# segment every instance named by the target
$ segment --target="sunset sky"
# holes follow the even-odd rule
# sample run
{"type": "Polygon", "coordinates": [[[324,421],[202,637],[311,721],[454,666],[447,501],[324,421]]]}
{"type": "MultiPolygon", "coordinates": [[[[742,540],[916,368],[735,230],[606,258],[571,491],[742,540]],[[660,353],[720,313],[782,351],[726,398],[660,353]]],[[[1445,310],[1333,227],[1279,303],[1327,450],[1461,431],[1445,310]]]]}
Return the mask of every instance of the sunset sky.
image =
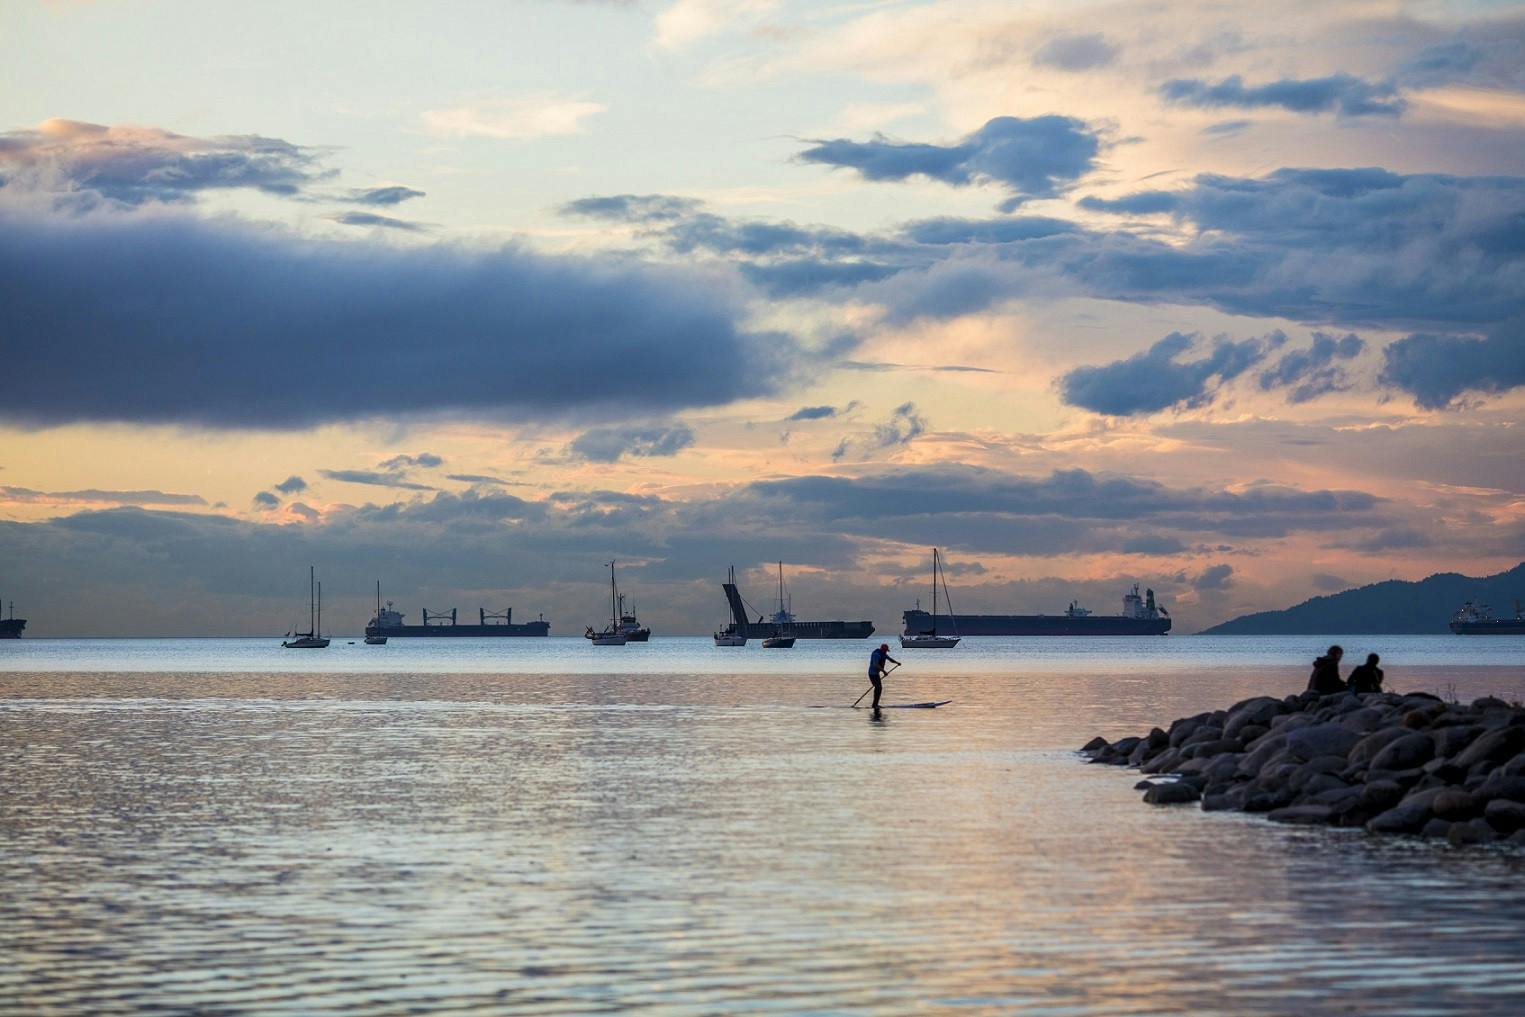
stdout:
{"type": "Polygon", "coordinates": [[[718,585],[733,562],[753,603],[767,607],[772,561],[784,560],[801,617],[870,619],[886,634],[925,589],[933,544],[944,549],[959,611],[1060,611],[1072,600],[1111,614],[1132,582],[1154,587],[1183,632],[1378,579],[1500,572],[1525,556],[1525,5],[1487,2],[1083,3],[850,2],[182,3],[55,0],[0,8],[0,592],[36,635],[281,634],[305,608],[308,563],[318,566],[334,632],[359,632],[377,579],[402,611],[507,607],[571,636],[605,616],[603,561],[619,559],[622,585],[657,633],[705,633],[727,620],[718,585]]]}

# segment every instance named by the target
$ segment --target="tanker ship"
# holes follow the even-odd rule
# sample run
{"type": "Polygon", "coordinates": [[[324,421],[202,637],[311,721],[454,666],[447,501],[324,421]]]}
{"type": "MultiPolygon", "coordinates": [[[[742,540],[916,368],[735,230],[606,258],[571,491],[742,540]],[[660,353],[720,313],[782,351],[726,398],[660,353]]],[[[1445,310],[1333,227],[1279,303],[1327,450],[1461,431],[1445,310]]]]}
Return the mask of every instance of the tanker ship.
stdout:
{"type": "MultiPolygon", "coordinates": [[[[1141,598],[1138,585],[1123,597],[1123,614],[1115,616],[1097,615],[1073,602],[1062,615],[952,615],[952,627],[962,636],[1111,636],[1164,635],[1170,630],[1172,622],[1167,611],[1156,603],[1153,590],[1148,590],[1141,598]]],[[[918,606],[903,613],[904,633],[911,635],[930,630],[932,617],[918,606]]]]}
{"type": "Polygon", "coordinates": [[[404,614],[393,609],[393,602],[389,601],[365,627],[365,636],[403,637],[548,637],[550,625],[543,618],[523,623],[513,623],[511,607],[501,612],[490,612],[479,608],[479,624],[458,623],[456,608],[446,612],[433,612],[422,608],[423,624],[411,625],[403,623],[404,614]]]}
{"type": "Polygon", "coordinates": [[[734,621],[717,634],[717,643],[722,638],[746,637],[759,639],[778,636],[793,636],[799,639],[863,639],[873,634],[874,627],[871,621],[821,621],[799,620],[792,614],[792,597],[781,592],[779,607],[766,619],[759,613],[756,621],[750,621],[747,606],[734,581],[734,567],[727,582],[722,585],[734,621]]]}
{"type": "Polygon", "coordinates": [[[1491,634],[1514,635],[1525,634],[1525,615],[1518,600],[1515,605],[1515,618],[1495,619],[1487,605],[1468,601],[1457,612],[1448,626],[1452,632],[1458,634],[1491,634]]]}
{"type": "Polygon", "coordinates": [[[17,619],[14,615],[14,602],[11,602],[9,618],[0,618],[0,638],[19,639],[27,623],[26,619],[17,619]]]}

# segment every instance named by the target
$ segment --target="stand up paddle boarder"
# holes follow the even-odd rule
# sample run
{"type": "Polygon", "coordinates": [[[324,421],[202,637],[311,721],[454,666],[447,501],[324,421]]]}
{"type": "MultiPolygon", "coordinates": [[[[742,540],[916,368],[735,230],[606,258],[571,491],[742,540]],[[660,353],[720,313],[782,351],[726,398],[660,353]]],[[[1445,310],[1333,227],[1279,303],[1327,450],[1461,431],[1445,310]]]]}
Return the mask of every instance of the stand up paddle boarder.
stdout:
{"type": "Polygon", "coordinates": [[[882,689],[882,676],[885,672],[887,663],[892,663],[899,667],[900,662],[889,656],[889,647],[887,643],[881,645],[872,652],[868,669],[868,676],[873,689],[873,697],[870,709],[878,711],[882,689]]]}

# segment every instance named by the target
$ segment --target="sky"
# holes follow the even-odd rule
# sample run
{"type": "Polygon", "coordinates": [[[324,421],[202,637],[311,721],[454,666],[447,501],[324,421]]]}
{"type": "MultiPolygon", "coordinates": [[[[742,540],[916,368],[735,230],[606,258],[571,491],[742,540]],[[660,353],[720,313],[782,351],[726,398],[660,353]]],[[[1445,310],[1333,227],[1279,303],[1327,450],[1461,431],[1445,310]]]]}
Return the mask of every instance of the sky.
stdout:
{"type": "Polygon", "coordinates": [[[1105,3],[815,2],[214,3],[16,0],[0,17],[0,594],[35,635],[280,635],[306,608],[307,565],[316,565],[335,632],[360,631],[378,579],[402,612],[508,607],[570,636],[604,618],[608,560],[642,619],[659,633],[705,633],[728,620],[718,585],[734,563],[749,601],[766,610],[780,560],[800,617],[870,619],[886,634],[928,589],[931,547],[941,547],[959,612],[1115,612],[1133,582],[1154,589],[1182,632],[1376,580],[1501,572],[1525,555],[1525,4],[1472,2],[1105,3]]]}

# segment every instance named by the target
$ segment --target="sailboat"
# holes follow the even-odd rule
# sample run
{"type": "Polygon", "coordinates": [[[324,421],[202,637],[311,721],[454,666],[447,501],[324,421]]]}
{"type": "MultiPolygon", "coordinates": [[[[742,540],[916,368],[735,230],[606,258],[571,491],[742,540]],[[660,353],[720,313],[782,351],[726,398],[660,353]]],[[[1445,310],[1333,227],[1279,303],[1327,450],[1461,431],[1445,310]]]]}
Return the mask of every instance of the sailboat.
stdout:
{"type": "Polygon", "coordinates": [[[933,548],[933,571],[932,586],[933,604],[931,618],[931,629],[925,632],[900,636],[900,645],[904,648],[954,648],[961,639],[956,633],[956,625],[953,626],[955,634],[951,636],[939,635],[937,630],[939,577],[941,577],[944,599],[948,604],[950,625],[953,621],[951,603],[947,595],[945,577],[942,573],[940,565],[940,554],[937,548],[933,548]]]}
{"type": "Polygon", "coordinates": [[[378,579],[376,586],[377,605],[375,626],[377,631],[365,635],[364,642],[368,645],[383,645],[387,643],[388,637],[380,634],[381,624],[381,597],[380,584],[378,579]]]}
{"type": "MultiPolygon", "coordinates": [[[[746,619],[742,618],[740,622],[734,621],[717,630],[713,636],[715,645],[728,647],[745,646],[748,640],[746,628],[744,624],[746,619]]],[[[728,582],[725,588],[729,591],[735,591],[736,585],[734,564],[729,570],[728,582]]]]}
{"type": "Polygon", "coordinates": [[[283,648],[328,648],[330,640],[321,636],[321,586],[315,583],[315,569],[310,565],[310,608],[309,631],[305,633],[293,633],[295,637],[282,642],[283,648]]]}
{"type": "Polygon", "coordinates": [[[596,632],[590,625],[584,635],[596,646],[625,646],[629,638],[621,628],[619,597],[615,579],[615,562],[611,561],[608,565],[611,579],[611,617],[609,625],[601,632],[596,632]]]}
{"type": "Polygon", "coordinates": [[[793,617],[786,605],[781,560],[778,564],[779,606],[774,615],[774,633],[762,640],[763,648],[793,648],[796,639],[790,628],[793,617]]]}

